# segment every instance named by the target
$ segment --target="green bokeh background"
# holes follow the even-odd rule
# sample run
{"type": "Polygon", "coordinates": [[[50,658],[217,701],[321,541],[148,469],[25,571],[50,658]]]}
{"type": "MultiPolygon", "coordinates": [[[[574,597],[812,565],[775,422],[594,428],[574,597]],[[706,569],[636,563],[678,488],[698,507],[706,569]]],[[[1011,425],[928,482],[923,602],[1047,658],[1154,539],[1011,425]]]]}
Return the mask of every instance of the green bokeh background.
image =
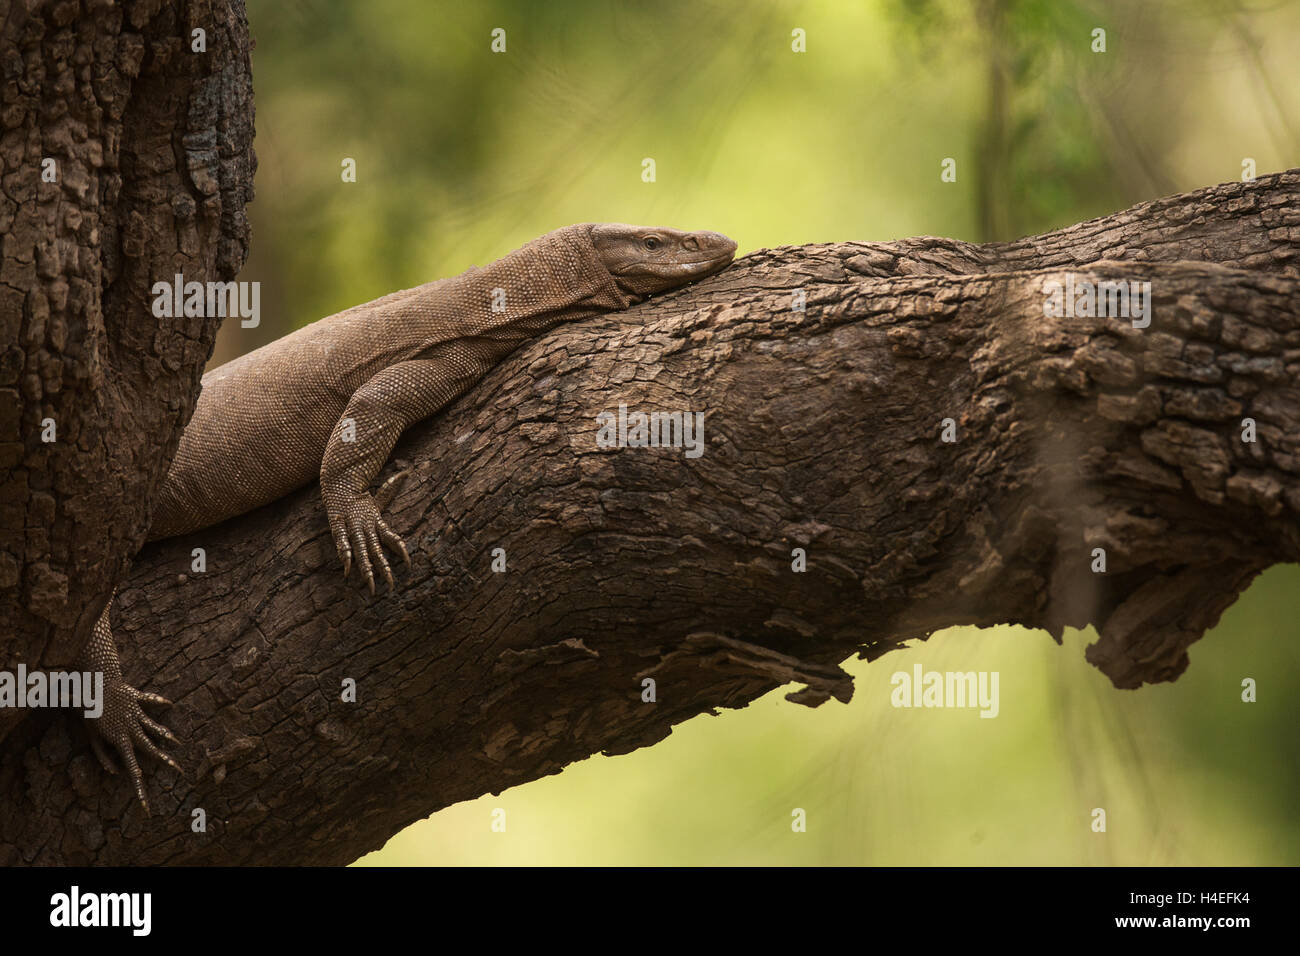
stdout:
{"type": "MultiPolygon", "coordinates": [[[[252,256],[241,278],[262,281],[262,327],[222,329],[214,366],[340,308],[490,261],[541,233],[575,221],[621,221],[716,229],[737,238],[742,253],[764,246],[933,234],[984,242],[1046,231],[1162,195],[1241,177],[1246,157],[1263,173],[1300,165],[1300,3],[1235,0],[921,0],[654,1],[250,0],[259,161],[252,256]],[[506,53],[491,53],[491,30],[506,30],[506,53]],[[357,183],[341,182],[343,158],[356,160],[357,183]],[[943,159],[956,160],[957,182],[940,182],[943,159]],[[792,29],[806,30],[807,53],[792,52],[792,29]],[[656,182],[641,181],[643,158],[656,160],[656,182]],[[1096,27],[1106,30],[1106,52],[1091,52],[1096,27]]],[[[655,747],[615,758],[594,757],[547,778],[445,810],[403,832],[360,863],[865,864],[1292,864],[1299,863],[1300,567],[1267,571],[1191,652],[1191,668],[1174,684],[1120,692],[1082,659],[1093,632],[1067,633],[1063,648],[1024,628],[953,629],[873,663],[846,662],[857,683],[854,701],[808,710],[774,692],[746,709],[692,719],[655,747]],[[999,671],[1002,712],[990,721],[971,711],[893,709],[889,675],[920,663],[928,670],[999,671]],[[1258,702],[1241,702],[1242,679],[1258,681],[1258,702]],[[792,809],[807,811],[807,833],[791,832],[792,809]],[[1106,809],[1107,832],[1092,832],[1092,809],[1106,809]],[[506,832],[491,831],[493,809],[505,809],[506,832]]]]}

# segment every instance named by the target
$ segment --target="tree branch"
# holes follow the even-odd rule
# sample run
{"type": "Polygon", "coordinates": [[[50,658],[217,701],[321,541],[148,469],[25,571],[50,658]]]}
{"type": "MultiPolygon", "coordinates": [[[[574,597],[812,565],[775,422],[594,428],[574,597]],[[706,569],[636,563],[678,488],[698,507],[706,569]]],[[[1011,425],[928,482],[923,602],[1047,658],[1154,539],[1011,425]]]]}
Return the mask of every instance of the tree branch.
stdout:
{"type": "Polygon", "coordinates": [[[446,413],[412,429],[395,452],[415,473],[389,510],[415,561],[394,594],[371,598],[341,575],[315,487],[219,527],[147,547],[120,593],[118,631],[128,679],[170,697],[185,776],[153,766],[149,793],[161,816],[143,819],[126,785],[107,786],[70,718],[29,719],[0,749],[0,861],[130,863],[347,863],[436,809],[543,776],[596,752],[621,753],[662,740],[676,723],[717,707],[739,707],[786,682],[807,685],[790,698],[811,705],[852,694],[839,662],[857,650],[870,658],[948,625],[1016,623],[1052,631],[1095,624],[1101,636],[1087,656],[1120,687],[1173,679],[1187,666],[1187,650],[1263,567],[1300,557],[1300,170],[1245,184],[1221,185],[1016,243],[982,246],[930,238],[761,250],[699,285],[614,315],[563,328],[519,350],[446,413]],[[706,451],[695,459],[675,448],[599,448],[597,414],[633,410],[704,412],[706,451]],[[1044,282],[1075,279],[1150,281],[1153,320],[1044,316],[1044,282]],[[206,548],[208,572],[189,574],[193,547],[206,548]],[[346,678],[357,680],[357,704],[339,700],[346,678]],[[207,833],[190,832],[194,808],[206,810],[207,833]],[[507,571],[492,572],[493,548],[505,549],[507,571]],[[806,550],[807,571],[792,571],[794,548],[806,550]],[[940,441],[942,420],[953,419],[956,442],[940,441]],[[1243,442],[1243,418],[1254,419],[1257,442],[1243,442]],[[642,701],[644,679],[655,679],[657,702],[642,701]],[[1106,572],[1093,572],[1094,548],[1105,549],[1106,572]],[[791,310],[795,290],[806,293],[806,312],[791,310]]]}

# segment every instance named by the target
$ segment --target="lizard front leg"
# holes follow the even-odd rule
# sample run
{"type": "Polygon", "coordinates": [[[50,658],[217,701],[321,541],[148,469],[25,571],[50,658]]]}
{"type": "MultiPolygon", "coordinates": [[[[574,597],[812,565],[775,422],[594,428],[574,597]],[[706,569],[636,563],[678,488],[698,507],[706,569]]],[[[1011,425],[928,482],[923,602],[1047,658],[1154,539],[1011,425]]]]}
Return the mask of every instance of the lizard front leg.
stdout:
{"type": "Polygon", "coordinates": [[[147,729],[173,745],[180,743],[167,728],[148,717],[141,708],[141,702],[169,706],[171,702],[158,695],[138,690],[124,681],[109,619],[113,598],[109,599],[96,624],[92,636],[83,653],[83,663],[86,669],[103,674],[103,695],[101,715],[97,718],[86,718],[91,730],[92,748],[104,768],[111,774],[117,772],[104,746],[105,740],[117,751],[129,775],[136,794],[146,814],[150,812],[141,772],[135,751],[136,746],[181,773],[181,767],[145,734],[147,729]]]}
{"type": "Polygon", "coordinates": [[[368,490],[405,427],[429,416],[459,396],[492,367],[491,347],[498,344],[470,339],[440,344],[429,358],[400,362],[377,373],[353,394],[325,449],[321,470],[322,494],[333,538],[347,575],[354,559],[372,594],[375,590],[374,575],[376,565],[392,589],[396,585],[384,551],[384,545],[402,555],[409,567],[410,561],[403,540],[384,523],[381,512],[406,473],[394,477],[373,497],[368,490]]]}

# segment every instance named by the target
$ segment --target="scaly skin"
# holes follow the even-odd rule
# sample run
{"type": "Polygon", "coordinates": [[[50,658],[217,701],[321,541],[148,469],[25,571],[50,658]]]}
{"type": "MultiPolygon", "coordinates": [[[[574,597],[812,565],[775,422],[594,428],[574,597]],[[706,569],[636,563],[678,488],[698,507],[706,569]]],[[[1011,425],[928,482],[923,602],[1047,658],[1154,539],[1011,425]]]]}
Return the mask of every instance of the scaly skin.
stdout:
{"type": "MultiPolygon", "coordinates": [[[[205,374],[200,397],[161,490],[149,534],[150,541],[199,530],[277,499],[319,477],[328,521],[346,576],[354,563],[373,595],[376,569],[391,589],[396,585],[385,549],[411,563],[404,544],[380,515],[406,474],[394,476],[374,496],[367,490],[405,428],[433,414],[464,393],[516,347],[562,323],[628,307],[647,296],[714,274],[732,261],[736,244],[721,234],[612,224],[581,224],[551,232],[486,267],[396,293],[327,317],[205,374]]],[[[91,722],[96,753],[109,771],[114,771],[99,737],[118,750],[146,814],[149,806],[134,746],[180,770],[176,763],[146,736],[146,729],[175,745],[171,732],[144,714],[139,703],[169,703],[124,683],[109,623],[111,600],[104,609],[84,653],[86,668],[105,673],[105,706],[101,717],[91,722]]]]}

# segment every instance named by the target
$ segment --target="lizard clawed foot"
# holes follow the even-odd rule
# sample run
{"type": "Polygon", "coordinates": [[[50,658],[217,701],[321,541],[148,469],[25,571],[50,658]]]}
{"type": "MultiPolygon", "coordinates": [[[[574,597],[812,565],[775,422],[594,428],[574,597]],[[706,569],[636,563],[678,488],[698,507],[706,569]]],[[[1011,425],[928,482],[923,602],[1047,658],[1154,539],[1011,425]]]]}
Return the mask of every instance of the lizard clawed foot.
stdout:
{"type": "Polygon", "coordinates": [[[381,571],[391,590],[395,590],[395,582],[391,568],[384,552],[384,545],[400,554],[409,569],[411,563],[408,552],[400,536],[391,530],[382,518],[381,511],[395,496],[410,473],[409,468],[390,477],[373,497],[367,491],[353,497],[337,509],[329,507],[329,522],[336,547],[344,566],[344,577],[349,574],[354,558],[371,594],[375,594],[375,566],[381,571]]]}
{"type": "Polygon", "coordinates": [[[146,814],[151,814],[136,753],[135,746],[179,772],[183,772],[178,763],[158,747],[146,734],[146,729],[174,746],[180,743],[166,727],[151,719],[142,709],[141,703],[170,706],[170,701],[158,695],[138,690],[119,679],[106,676],[102,713],[99,718],[86,718],[92,729],[91,738],[92,748],[104,769],[113,774],[118,773],[104,744],[112,744],[131,778],[136,795],[146,814]]]}

